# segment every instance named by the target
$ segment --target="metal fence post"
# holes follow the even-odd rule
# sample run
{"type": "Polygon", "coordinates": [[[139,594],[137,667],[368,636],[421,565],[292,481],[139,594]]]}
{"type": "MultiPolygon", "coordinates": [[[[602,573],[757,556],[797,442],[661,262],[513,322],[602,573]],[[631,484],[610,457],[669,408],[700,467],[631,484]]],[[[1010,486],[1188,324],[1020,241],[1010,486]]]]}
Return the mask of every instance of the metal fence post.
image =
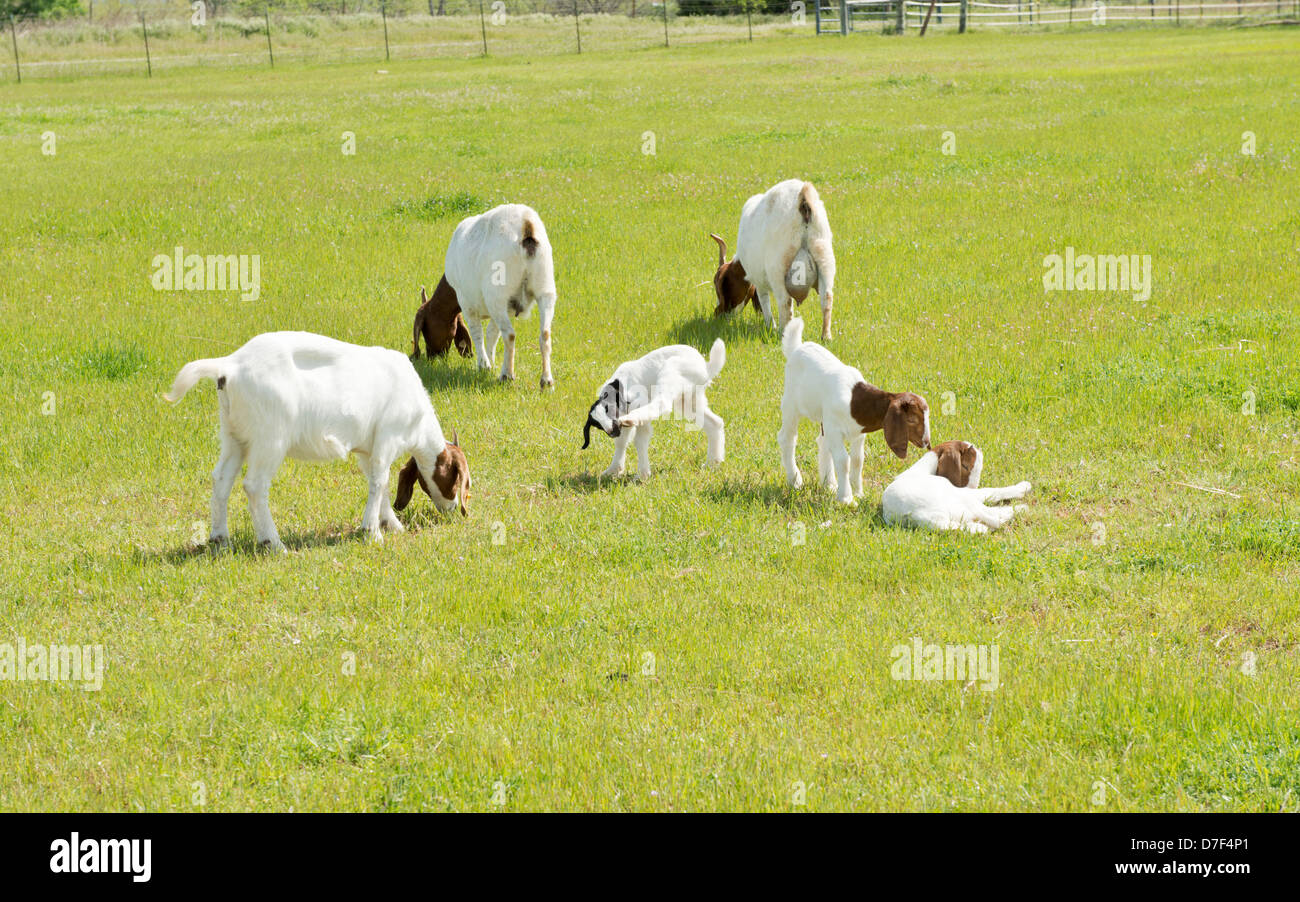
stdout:
{"type": "Polygon", "coordinates": [[[488,52],[487,47],[485,21],[483,4],[483,0],[479,0],[478,6],[479,6],[482,40],[483,52],[483,56],[487,58],[488,52]]]}
{"type": "Polygon", "coordinates": [[[968,19],[967,20],[968,6],[968,0],[961,0],[959,19],[959,33],[965,33],[967,29],[968,19]]]}
{"type": "Polygon", "coordinates": [[[574,0],[574,7],[575,31],[577,43],[577,53],[581,55],[581,40],[579,18],[579,13],[578,0],[574,0]]]}
{"type": "Polygon", "coordinates": [[[16,71],[17,81],[20,85],[21,81],[21,66],[20,66],[18,49],[16,41],[16,26],[12,15],[10,15],[9,20],[12,42],[16,71]]]}
{"type": "Polygon", "coordinates": [[[271,27],[269,21],[269,5],[264,10],[265,27],[268,47],[268,51],[270,63],[270,67],[274,69],[274,63],[273,50],[271,36],[271,27]]]}
{"type": "Polygon", "coordinates": [[[152,77],[152,72],[151,57],[148,39],[147,28],[147,24],[142,10],[140,11],[140,18],[145,49],[146,51],[147,71],[148,77],[152,77]]]}
{"type": "Polygon", "coordinates": [[[385,58],[387,62],[391,59],[390,54],[389,41],[386,17],[386,3],[381,3],[381,16],[383,24],[383,28],[385,48],[385,58]]]}

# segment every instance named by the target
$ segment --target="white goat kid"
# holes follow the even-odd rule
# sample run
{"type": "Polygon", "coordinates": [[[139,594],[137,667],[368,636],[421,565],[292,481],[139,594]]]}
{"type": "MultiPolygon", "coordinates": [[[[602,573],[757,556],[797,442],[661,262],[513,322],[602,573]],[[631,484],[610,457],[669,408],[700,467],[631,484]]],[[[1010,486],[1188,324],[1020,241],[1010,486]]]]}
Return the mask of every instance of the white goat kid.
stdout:
{"type": "Polygon", "coordinates": [[[811,289],[820,295],[822,311],[822,341],[832,339],[831,323],[836,266],[829,222],[824,205],[812,183],[792,178],[779,183],[764,193],[750,197],[743,206],[737,236],[736,260],[742,268],[746,280],[754,286],[765,321],[771,327],[774,302],[778,317],[777,329],[782,332],[792,316],[795,301],[802,303],[811,289]]]}
{"type": "Polygon", "coordinates": [[[983,462],[982,451],[965,441],[948,441],[935,446],[916,463],[897,477],[882,494],[882,512],[886,523],[932,530],[962,530],[972,533],[985,533],[1005,526],[1014,517],[1014,506],[992,507],[992,503],[1022,498],[1032,489],[1031,483],[1025,481],[1004,488],[979,488],[983,462]]]}
{"type": "Polygon", "coordinates": [[[708,362],[694,347],[675,345],[659,348],[638,359],[621,364],[603,386],[596,402],[591,406],[584,428],[584,449],[589,446],[591,429],[593,425],[615,439],[614,459],[601,476],[613,478],[624,474],[627,445],[635,440],[638,458],[638,478],[644,482],[651,474],[648,452],[654,421],[672,413],[701,428],[707,437],[707,464],[721,464],[725,456],[724,422],[709,406],[704,392],[723,368],[726,356],[724,343],[718,338],[712,345],[708,362]]]}
{"type": "Polygon", "coordinates": [[[491,369],[500,337],[504,337],[505,346],[501,381],[515,379],[515,330],[511,318],[526,315],[536,304],[540,321],[539,345],[542,359],[541,387],[546,388],[554,384],[551,368],[551,329],[556,297],[551,246],[540,216],[527,205],[507,204],[461,221],[454,232],[445,255],[445,277],[456,295],[467,328],[476,351],[477,366],[482,369],[491,369]]]}
{"type": "Polygon", "coordinates": [[[781,408],[782,425],[777,438],[789,486],[797,490],[804,482],[794,457],[800,418],[807,418],[822,425],[818,440],[821,483],[836,493],[839,502],[853,507],[863,494],[862,474],[866,433],[883,430],[887,446],[899,459],[906,459],[909,442],[918,447],[930,448],[929,405],[923,397],[913,392],[888,392],[866,382],[858,369],[846,365],[820,344],[802,341],[803,320],[799,317],[788,322],[782,337],[782,350],[787,359],[781,408]]]}
{"type": "Polygon", "coordinates": [[[387,493],[390,466],[401,456],[411,453],[423,480],[447,489],[430,494],[439,510],[466,509],[470,478],[464,455],[455,444],[447,444],[429,397],[410,361],[400,352],[378,347],[363,347],[304,332],[273,332],[256,336],[228,357],[196,360],[182,367],[165,399],[176,403],[202,378],[216,381],[219,406],[221,453],[213,475],[210,543],[228,543],[227,500],[243,463],[248,463],[244,483],[257,542],[275,550],[285,550],[269,511],[269,487],[285,456],[308,461],[338,460],[355,453],[370,490],[360,527],[376,540],[381,538],[380,527],[400,532],[403,528],[394,514],[387,493]]]}

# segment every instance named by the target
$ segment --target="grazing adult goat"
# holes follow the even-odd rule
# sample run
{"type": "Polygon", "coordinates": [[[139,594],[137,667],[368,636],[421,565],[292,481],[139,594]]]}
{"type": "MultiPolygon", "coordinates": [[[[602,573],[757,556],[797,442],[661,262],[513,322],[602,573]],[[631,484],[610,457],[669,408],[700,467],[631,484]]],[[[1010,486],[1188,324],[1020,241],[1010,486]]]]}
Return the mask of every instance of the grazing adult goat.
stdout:
{"type": "Polygon", "coordinates": [[[727,263],[725,239],[716,234],[710,236],[719,244],[719,265],[714,277],[717,315],[731,312],[751,301],[760,309],[769,328],[772,324],[772,307],[774,300],[778,315],[778,329],[782,332],[792,316],[794,303],[802,303],[812,289],[819,293],[822,309],[822,341],[830,341],[835,270],[832,236],[826,211],[813,184],[792,178],[776,185],[763,194],[751,196],[743,206],[737,237],[736,257],[727,263]]]}
{"type": "Polygon", "coordinates": [[[555,385],[551,369],[551,329],[556,297],[551,246],[540,216],[527,205],[507,204],[461,221],[453,233],[446,255],[445,278],[454,293],[477,354],[477,366],[482,369],[492,368],[497,344],[503,336],[505,344],[501,381],[515,379],[515,331],[512,318],[527,314],[536,304],[540,321],[539,345],[542,359],[541,388],[555,385]]]}
{"type": "Polygon", "coordinates": [[[392,462],[409,453],[413,456],[401,473],[408,489],[418,476],[435,503],[439,510],[467,509],[471,479],[465,456],[455,442],[447,443],[429,397],[410,360],[398,351],[377,347],[362,347],[306,332],[273,332],[256,336],[229,356],[191,361],[181,369],[165,399],[175,404],[202,378],[215,380],[219,405],[221,453],[213,475],[210,543],[228,543],[227,500],[243,464],[248,463],[244,483],[257,542],[276,551],[285,550],[269,511],[269,486],[285,457],[311,461],[338,460],[355,453],[370,490],[360,527],[375,539],[382,539],[381,528],[403,531],[386,494],[392,462]]]}

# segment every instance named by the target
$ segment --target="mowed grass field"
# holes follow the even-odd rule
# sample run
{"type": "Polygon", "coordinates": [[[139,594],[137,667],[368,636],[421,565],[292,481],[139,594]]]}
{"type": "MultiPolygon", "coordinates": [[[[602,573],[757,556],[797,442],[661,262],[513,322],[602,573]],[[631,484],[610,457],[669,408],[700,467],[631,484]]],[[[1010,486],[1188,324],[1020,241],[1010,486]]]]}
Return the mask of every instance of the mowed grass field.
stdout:
{"type": "MultiPolygon", "coordinates": [[[[1300,239],[1300,35],[1275,29],[775,39],[612,54],[169,73],[0,86],[0,506],[0,642],[104,644],[108,668],[99,693],[66,683],[0,682],[0,806],[7,810],[1296,810],[1299,806],[1300,365],[1296,278],[1300,239]],[[264,330],[301,329],[407,351],[420,285],[434,286],[457,219],[510,200],[540,211],[554,247],[558,283],[553,392],[538,391],[537,316],[519,323],[518,381],[503,385],[458,357],[418,365],[446,431],[458,431],[475,477],[470,517],[438,515],[422,494],[403,515],[410,531],[371,545],[356,534],[366,490],[355,463],[283,466],[270,498],[288,555],[255,551],[243,491],[231,496],[232,552],[203,551],[217,426],[215,388],[205,382],[174,408],[158,397],[185,361],[226,354],[264,330]],[[845,510],[816,485],[787,489],[775,442],[784,358],[755,312],[712,319],[713,230],[732,243],[744,198],[794,174],[817,183],[834,227],[838,266],[834,352],[879,385],[928,397],[935,440],[969,439],[985,449],[985,485],[1033,481],[1027,509],[1000,535],[934,535],[885,527],[879,493],[905,465],[868,437],[864,504],[845,510]],[[729,361],[708,397],[728,428],[726,465],[706,471],[704,437],[670,421],[655,428],[650,483],[596,481],[613,448],[603,435],[581,453],[581,424],[598,388],[620,362],[674,341],[704,349],[722,336],[729,361]],[[188,253],[261,255],[262,293],[154,291],[151,260],[180,246],[188,253]],[[1064,251],[1151,255],[1152,292],[1044,292],[1043,258],[1064,251]],[[1000,687],[891,679],[894,646],[922,642],[998,646],[1000,687]]],[[[815,474],[815,425],[802,424],[798,461],[815,474]]]]}

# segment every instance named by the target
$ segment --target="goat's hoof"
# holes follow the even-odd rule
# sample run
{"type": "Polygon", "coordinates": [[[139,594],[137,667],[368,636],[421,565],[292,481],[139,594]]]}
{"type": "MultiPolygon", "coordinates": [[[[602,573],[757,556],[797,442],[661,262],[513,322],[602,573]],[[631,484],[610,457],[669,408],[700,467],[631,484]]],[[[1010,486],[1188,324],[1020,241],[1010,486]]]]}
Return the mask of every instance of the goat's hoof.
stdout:
{"type": "Polygon", "coordinates": [[[639,482],[644,483],[650,479],[651,473],[652,472],[648,469],[644,470],[638,470],[638,478],[639,482]]]}
{"type": "Polygon", "coordinates": [[[505,383],[514,381],[514,376],[509,374],[501,374],[498,380],[502,383],[505,383]]]}
{"type": "Polygon", "coordinates": [[[624,468],[617,468],[612,467],[608,468],[600,474],[602,478],[611,479],[621,477],[625,472],[624,468]]]}
{"type": "Polygon", "coordinates": [[[260,546],[262,550],[273,553],[282,554],[287,553],[287,549],[279,539],[265,539],[260,542],[260,546]]]}
{"type": "Polygon", "coordinates": [[[803,485],[803,478],[801,473],[796,472],[795,476],[791,479],[788,479],[788,483],[791,488],[795,490],[801,489],[803,485]]]}
{"type": "Polygon", "coordinates": [[[208,548],[214,551],[226,549],[230,546],[230,540],[228,534],[210,535],[207,544],[208,548]]]}
{"type": "Polygon", "coordinates": [[[364,534],[367,541],[373,544],[382,544],[383,540],[383,534],[380,528],[377,526],[372,528],[363,529],[364,534]]]}
{"type": "Polygon", "coordinates": [[[723,462],[723,458],[718,458],[714,459],[707,459],[705,464],[706,468],[712,469],[719,468],[723,462]]]}
{"type": "Polygon", "coordinates": [[[857,499],[850,496],[846,498],[842,497],[838,499],[839,502],[847,507],[854,508],[858,506],[857,499]]]}
{"type": "Polygon", "coordinates": [[[542,389],[553,388],[555,385],[554,378],[545,376],[540,379],[540,388],[542,389]]]}
{"type": "Polygon", "coordinates": [[[381,521],[381,528],[397,533],[400,533],[405,531],[404,527],[400,521],[393,517],[392,519],[381,521]]]}

